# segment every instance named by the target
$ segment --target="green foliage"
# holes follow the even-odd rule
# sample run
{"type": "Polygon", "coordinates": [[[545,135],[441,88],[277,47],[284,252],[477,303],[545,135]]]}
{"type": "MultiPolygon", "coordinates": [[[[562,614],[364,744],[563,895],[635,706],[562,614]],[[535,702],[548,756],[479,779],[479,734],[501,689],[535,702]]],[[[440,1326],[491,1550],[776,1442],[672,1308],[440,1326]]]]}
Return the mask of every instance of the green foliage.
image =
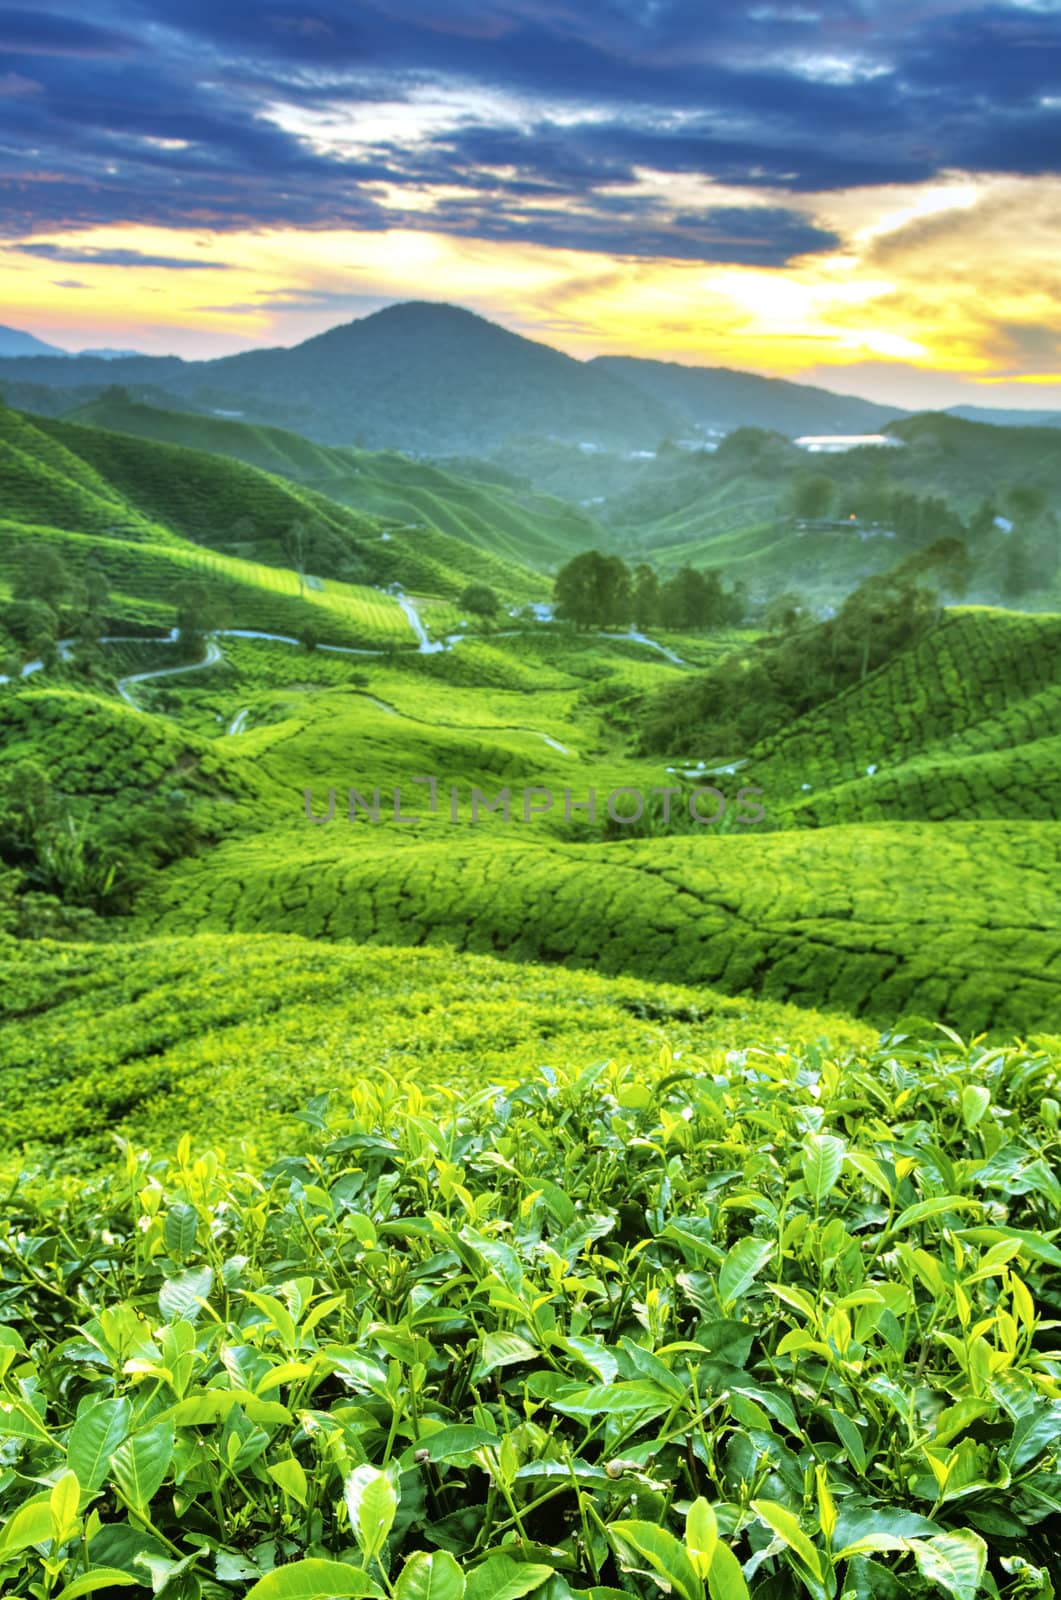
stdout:
{"type": "Polygon", "coordinates": [[[1058,1090],[1058,1061],[1048,1053],[894,1034],[853,1055],[751,1048],[717,1061],[663,1053],[656,1071],[603,1060],[457,1096],[381,1073],[342,1095],[318,1093],[301,1113],[301,1133],[264,1168],[253,1152],[197,1147],[187,1135],[163,1155],[124,1145],[116,1168],[73,1184],[28,1176],[4,1203],[0,1282],[7,1323],[0,1326],[0,1575],[11,1600],[131,1586],[206,1600],[321,1600],[344,1595],[415,1600],[595,1600],[669,1593],[691,1600],[835,1599],[850,1594],[1026,1600],[1052,1595],[1060,1517],[1055,1359],[1043,1340],[1061,1292],[1059,1134],[1045,1107],[1058,1090]],[[983,1110],[969,1128],[970,1090],[983,1110]]]}
{"type": "MultiPolygon", "coordinates": [[[[83,561],[89,533],[102,545],[162,546],[179,553],[189,544],[276,568],[291,568],[290,529],[303,526],[304,571],[331,579],[383,585],[398,582],[410,591],[456,596],[469,580],[488,582],[506,599],[521,600],[539,597],[542,586],[522,564],[517,535],[496,552],[487,535],[489,511],[483,511],[481,547],[429,524],[417,531],[368,515],[319,491],[342,486],[310,470],[303,474],[286,458],[296,482],[236,459],[134,435],[140,407],[108,404],[99,415],[112,426],[131,426],[129,433],[4,411],[0,416],[0,462],[5,484],[3,515],[20,528],[36,529],[35,546],[46,529],[83,536],[81,544],[46,542],[72,566],[83,561]]],[[[203,420],[148,410],[147,416],[189,425],[211,426],[203,420]]],[[[313,602],[313,592],[300,593],[298,578],[289,570],[281,574],[296,597],[313,602]]],[[[268,456],[273,471],[285,472],[284,462],[268,456]]],[[[357,466],[341,461],[341,472],[357,475],[357,466]]],[[[316,448],[289,435],[293,445],[316,448]]]]}
{"type": "Polygon", "coordinates": [[[824,517],[833,503],[836,487],[834,480],[825,474],[802,474],[794,481],[791,494],[791,504],[794,515],[801,518],[816,519],[824,517]]]}
{"type": "MultiPolygon", "coordinates": [[[[827,1036],[838,1051],[873,1043],[867,1025],[790,1006],[736,999],[704,990],[503,962],[489,956],[318,943],[289,936],[226,936],[201,933],[191,937],[89,945],[7,942],[0,949],[0,1145],[22,1144],[76,1170],[111,1150],[113,1134],[165,1143],[188,1131],[199,1141],[253,1137],[260,1151],[275,1156],[295,1129],[294,1114],[325,1084],[340,1094],[382,1071],[469,1091],[492,1079],[518,1082],[548,1063],[563,1068],[590,1052],[629,1059],[658,1049],[664,1028],[677,1049],[706,1054],[742,1047],[753,1034],[767,1048],[819,1047],[827,1036]]],[[[183,1224],[172,1216],[167,1248],[187,1255],[183,1224]]]]}
{"type": "Polygon", "coordinates": [[[559,617],[582,627],[612,627],[634,621],[641,627],[660,621],[669,628],[692,631],[729,625],[742,620],[745,601],[739,589],[726,596],[717,574],[683,567],[661,587],[651,569],[642,563],[632,575],[620,557],[591,550],[574,557],[558,572],[553,589],[559,617]]]}
{"type": "Polygon", "coordinates": [[[558,573],[553,587],[558,616],[581,627],[602,627],[622,625],[630,621],[633,607],[629,571],[619,557],[602,555],[598,550],[590,550],[573,557],[558,573]]]}
{"type": "Polygon", "coordinates": [[[40,659],[50,666],[55,662],[59,623],[55,610],[46,602],[40,599],[20,599],[0,607],[0,626],[18,648],[20,655],[30,659],[40,659]]]}
{"type": "Polygon", "coordinates": [[[494,617],[500,608],[500,603],[496,594],[488,585],[478,584],[470,584],[462,592],[458,599],[458,605],[461,609],[470,611],[482,617],[494,617]]]}
{"type": "MultiPolygon", "coordinates": [[[[454,539],[495,560],[506,593],[514,586],[525,589],[528,575],[518,569],[551,566],[596,537],[595,525],[585,512],[554,497],[533,493],[525,480],[510,480],[475,461],[442,466],[389,451],[371,452],[344,446],[327,446],[278,428],[133,403],[118,404],[103,398],[79,410],[71,420],[233,458],[326,495],[332,500],[384,522],[393,540],[405,533],[438,535],[429,542],[460,569],[463,560],[474,566],[469,551],[454,548],[454,539]]],[[[254,517],[243,515],[230,528],[233,543],[253,543],[263,535],[254,517]]],[[[423,579],[404,578],[410,586],[423,587],[423,579]]],[[[409,540],[410,550],[426,542],[409,540]]]]}
{"type": "MultiPolygon", "coordinates": [[[[137,916],[142,933],[294,931],[308,937],[398,944],[443,943],[453,948],[722,989],[887,1021],[908,1008],[972,1030],[1057,1028],[1061,1002],[1054,952],[1061,874],[1061,826],[1046,822],[864,824],[757,834],[752,826],[715,838],[711,831],[596,844],[536,833],[534,822],[459,828],[441,817],[415,827],[347,820],[342,788],[333,821],[315,828],[302,817],[281,837],[225,841],[207,857],[175,866],[137,916]]],[[[327,814],[324,788],[313,795],[318,816],[327,814]]],[[[404,805],[424,800],[424,791],[406,789],[404,805]]],[[[482,775],[491,796],[503,785],[482,775]]]]}
{"type": "Polygon", "coordinates": [[[888,574],[866,580],[847,597],[836,616],[764,637],[739,655],[722,660],[712,671],[689,684],[680,698],[664,692],[649,709],[644,722],[643,749],[685,755],[705,746],[718,751],[744,751],[866,676],[916,641],[940,618],[938,596],[920,580],[943,567],[950,573],[962,570],[962,545],[945,540],[931,550],[907,559],[888,574]]]}
{"type": "Polygon", "coordinates": [[[702,572],[688,566],[684,566],[663,584],[660,593],[660,609],[662,621],[669,628],[686,631],[720,628],[737,625],[744,619],[745,599],[740,585],[731,593],[724,593],[717,571],[702,572]]]}
{"type": "Polygon", "coordinates": [[[12,580],[12,593],[17,600],[44,602],[56,610],[70,591],[70,575],[59,551],[53,544],[25,545],[18,550],[12,580]]]}
{"type": "Polygon", "coordinates": [[[1054,818],[1061,808],[1061,691],[1055,667],[1061,647],[1061,619],[969,608],[947,612],[938,626],[859,683],[808,712],[757,746],[749,762],[757,780],[795,823],[816,826],[843,821],[900,821],[988,818],[1054,818]]]}

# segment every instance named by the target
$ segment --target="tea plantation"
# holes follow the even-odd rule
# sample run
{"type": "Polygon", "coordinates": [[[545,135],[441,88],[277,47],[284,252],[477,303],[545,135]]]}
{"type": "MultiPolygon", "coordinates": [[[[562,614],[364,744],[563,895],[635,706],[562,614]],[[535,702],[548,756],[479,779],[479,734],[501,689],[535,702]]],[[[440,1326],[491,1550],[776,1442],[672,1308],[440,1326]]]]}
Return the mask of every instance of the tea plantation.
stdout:
{"type": "Polygon", "coordinates": [[[661,1059],[633,1050],[610,1062],[513,1074],[458,1097],[378,1068],[352,1087],[322,1086],[275,1160],[186,1135],[156,1156],[127,1143],[115,1170],[91,1181],[27,1178],[6,1198],[0,1290],[4,1451],[0,1569],[9,1595],[142,1589],[210,1597],[446,1596],[605,1600],[670,1593],[688,1600],[758,1597],[1053,1595],[1059,1506],[1057,1361],[1053,1337],[1060,1285],[1057,1069],[1045,1052],[895,1039],[836,1052],[801,1044],[661,1059]]]}
{"type": "MultiPolygon", "coordinates": [[[[1060,617],[907,599],[918,625],[885,656],[783,717],[785,683],[758,719],[711,722],[711,686],[836,636],[799,631],[792,649],[754,605],[738,627],[676,634],[545,622],[519,607],[551,597],[545,569],[576,547],[591,519],[482,466],[460,471],[137,406],[112,395],[76,422],[30,419],[0,407],[0,1020],[0,1597],[69,1600],[131,1591],[168,1600],[999,1600],[1054,1600],[1061,1588],[1061,764],[1060,617]],[[660,706],[690,707],[678,749],[643,738],[660,706]],[[493,621],[458,604],[471,580],[495,588],[493,621]],[[54,596],[25,598],[35,553],[58,579],[54,596]]],[[[757,572],[778,529],[742,545],[757,572]]]]}
{"type": "Polygon", "coordinates": [[[832,828],[824,835],[798,833],[707,839],[684,837],[584,847],[537,841],[531,831],[418,842],[408,838],[397,848],[366,822],[351,826],[340,818],[320,829],[287,833],[281,849],[254,841],[222,846],[206,865],[179,870],[168,883],[158,912],[144,910],[144,930],[296,931],[313,938],[417,944],[432,943],[696,984],[869,1016],[878,1022],[908,1010],[981,1029],[1061,1028],[1061,826],[1054,824],[859,825],[832,828]]]}
{"type": "Polygon", "coordinates": [[[793,820],[805,824],[879,818],[944,820],[949,818],[1058,817],[1061,807],[1061,618],[1006,613],[984,607],[952,610],[924,640],[857,685],[756,748],[754,766],[760,782],[794,796],[793,820]]]}

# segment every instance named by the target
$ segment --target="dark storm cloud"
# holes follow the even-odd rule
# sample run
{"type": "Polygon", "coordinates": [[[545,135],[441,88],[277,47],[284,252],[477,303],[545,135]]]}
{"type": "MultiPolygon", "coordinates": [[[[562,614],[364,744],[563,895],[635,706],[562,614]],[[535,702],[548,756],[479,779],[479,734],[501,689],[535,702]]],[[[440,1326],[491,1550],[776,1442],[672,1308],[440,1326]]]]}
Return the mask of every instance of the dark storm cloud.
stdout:
{"type": "Polygon", "coordinates": [[[307,5],[288,0],[100,0],[89,24],[46,0],[39,10],[0,9],[0,83],[32,84],[33,91],[0,96],[0,230],[10,238],[84,224],[127,221],[215,228],[270,226],[426,229],[636,255],[775,264],[834,242],[791,209],[758,207],[722,217],[716,208],[667,216],[653,193],[618,195],[643,169],[795,194],[924,179],[951,168],[1037,174],[1061,169],[1061,17],[1056,10],[932,0],[920,5],[863,0],[782,0],[706,9],[702,0],[594,0],[423,0],[307,5]],[[383,105],[407,105],[409,121],[354,148],[349,131],[383,105]],[[395,206],[394,194],[439,184],[465,191],[429,209],[395,206]],[[312,143],[308,132],[328,113],[345,125],[347,142],[312,143]],[[432,97],[451,108],[442,121],[420,123],[421,108],[432,97]]]}
{"type": "Polygon", "coordinates": [[[0,49],[21,55],[89,57],[120,56],[138,48],[135,36],[125,32],[100,27],[76,17],[42,8],[38,10],[0,9],[0,49]]]}

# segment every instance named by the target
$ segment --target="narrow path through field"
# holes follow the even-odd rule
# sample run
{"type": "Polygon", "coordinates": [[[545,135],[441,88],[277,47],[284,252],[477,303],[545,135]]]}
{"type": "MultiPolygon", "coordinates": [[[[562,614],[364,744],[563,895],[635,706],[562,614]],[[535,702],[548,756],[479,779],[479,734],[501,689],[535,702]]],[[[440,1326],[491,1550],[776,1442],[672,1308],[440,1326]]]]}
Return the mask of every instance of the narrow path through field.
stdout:
{"type": "MultiPolygon", "coordinates": [[[[293,636],[279,635],[252,629],[229,628],[216,630],[207,637],[206,653],[199,661],[127,675],[116,682],[117,693],[132,709],[141,710],[131,690],[133,685],[209,668],[222,662],[224,657],[218,640],[227,637],[265,641],[301,647],[301,641],[293,636]]],[[[399,590],[391,593],[412,627],[421,654],[451,651],[464,636],[457,634],[432,642],[413,600],[399,590]]],[[[521,725],[427,723],[370,694],[367,698],[379,708],[391,714],[432,726],[494,728],[498,730],[523,732],[542,740],[563,755],[574,755],[573,751],[550,735],[521,725]]],[[[656,650],[677,666],[691,665],[671,650],[632,628],[625,633],[600,632],[600,637],[618,640],[631,640],[656,650]]],[[[175,627],[167,636],[150,640],[140,636],[111,635],[101,637],[98,643],[177,643],[180,633],[175,627]]],[[[316,649],[323,652],[376,658],[387,653],[386,649],[319,644],[316,649]]],[[[226,731],[230,737],[246,732],[250,708],[242,708],[231,721],[226,731]]],[[[63,662],[71,660],[75,640],[58,640],[56,647],[58,658],[63,662]]],[[[27,677],[44,669],[44,662],[38,658],[21,667],[20,677],[27,677]]],[[[496,636],[512,636],[536,631],[532,629],[512,629],[496,636]]],[[[11,682],[10,676],[0,674],[0,684],[11,682]]]]}
{"type": "Polygon", "coordinates": [[[612,632],[602,633],[601,637],[622,641],[628,640],[636,642],[660,652],[664,657],[676,665],[686,666],[690,664],[668,648],[637,630],[631,629],[624,633],[616,633],[612,632]]]}
{"type": "Polygon", "coordinates": [[[403,711],[393,704],[365,691],[355,691],[382,711],[416,723],[422,726],[450,728],[459,731],[473,731],[522,732],[541,739],[548,745],[565,755],[574,755],[573,751],[552,737],[538,730],[519,725],[491,723],[453,723],[434,718],[429,719],[418,717],[403,711]]]}
{"type": "Polygon", "coordinates": [[[117,681],[116,686],[118,694],[134,709],[140,709],[127,686],[137,683],[203,669],[220,663],[223,659],[221,648],[212,636],[207,641],[206,653],[201,661],[160,669],[130,675],[117,681]]]}

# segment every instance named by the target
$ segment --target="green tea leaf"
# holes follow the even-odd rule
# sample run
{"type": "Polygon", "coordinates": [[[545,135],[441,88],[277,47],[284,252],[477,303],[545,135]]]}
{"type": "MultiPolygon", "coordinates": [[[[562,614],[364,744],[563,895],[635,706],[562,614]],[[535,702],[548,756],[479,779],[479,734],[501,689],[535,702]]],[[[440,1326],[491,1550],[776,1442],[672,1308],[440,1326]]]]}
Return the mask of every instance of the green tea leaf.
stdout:
{"type": "Polygon", "coordinates": [[[740,1563],[729,1547],[720,1542],[715,1549],[708,1575],[708,1589],[711,1600],[749,1600],[749,1590],[740,1563]]]}
{"type": "Polygon", "coordinates": [[[647,1380],[632,1380],[618,1383],[587,1386],[552,1400],[552,1408],[566,1415],[619,1415],[650,1411],[659,1414],[670,1410],[675,1401],[672,1395],[654,1382],[647,1380]]]}
{"type": "Polygon", "coordinates": [[[67,1459],[85,1493],[94,1493],[102,1484],[107,1474],[110,1457],[127,1435],[132,1414],[132,1404],[127,1396],[100,1400],[82,1411],[74,1423],[67,1441],[67,1459]]]}
{"type": "Polygon", "coordinates": [[[175,1438],[173,1424],[167,1421],[127,1438],[111,1455],[111,1474],[115,1482],[130,1503],[137,1511],[144,1512],[165,1478],[172,1456],[175,1438]]]}
{"type": "Polygon", "coordinates": [[[987,1548],[982,1538],[972,1531],[940,1533],[929,1540],[911,1540],[911,1548],[922,1576],[945,1590],[956,1600],[973,1600],[983,1580],[986,1566],[987,1548]]]}
{"type": "Polygon", "coordinates": [[[364,1463],[349,1474],[344,1485],[344,1498],[352,1527],[359,1545],[368,1558],[377,1555],[382,1548],[393,1524],[398,1505],[398,1497],[389,1473],[364,1463]]]}
{"type": "Polygon", "coordinates": [[[349,1597],[359,1600],[369,1596],[373,1600],[382,1600],[383,1592],[364,1572],[340,1562],[316,1558],[308,1558],[279,1567],[259,1580],[247,1593],[244,1600],[345,1600],[349,1597]]]}
{"type": "Polygon", "coordinates": [[[78,1516],[81,1494],[81,1488],[76,1473],[67,1468],[60,1476],[52,1488],[49,1497],[53,1526],[53,1536],[58,1543],[64,1543],[72,1536],[78,1525],[78,1516]]]}
{"type": "Polygon", "coordinates": [[[431,1553],[417,1552],[408,1559],[397,1580],[394,1590],[394,1600],[464,1600],[466,1592],[466,1581],[457,1562],[449,1552],[437,1550],[431,1553]]]}
{"type": "Polygon", "coordinates": [[[52,1539],[52,1516],[49,1493],[44,1493],[29,1499],[11,1515],[0,1531],[0,1557],[11,1555],[52,1539]]]}
{"type": "Polygon", "coordinates": [[[473,1381],[477,1381],[499,1367],[526,1361],[538,1359],[538,1351],[526,1340],[515,1333],[503,1332],[487,1332],[481,1338],[480,1353],[473,1375],[473,1381]]]}
{"type": "Polygon", "coordinates": [[[168,1323],[179,1319],[194,1322],[202,1310],[200,1302],[207,1300],[213,1287],[214,1275],[212,1268],[206,1266],[196,1269],[190,1269],[165,1281],[158,1295],[160,1313],[168,1323]]]}
{"type": "Polygon", "coordinates": [[[483,1428],[467,1424],[455,1424],[425,1435],[405,1452],[402,1458],[402,1466],[412,1465],[416,1452],[427,1451],[430,1461],[442,1463],[459,1460],[463,1457],[470,1458],[475,1451],[485,1446],[496,1446],[499,1442],[498,1437],[483,1428]]]}
{"type": "Polygon", "coordinates": [[[984,1086],[969,1084],[963,1089],[961,1097],[961,1114],[966,1129],[973,1129],[982,1119],[991,1101],[990,1091],[984,1086]]]}
{"type": "Polygon", "coordinates": [[[802,1529],[796,1516],[779,1503],[765,1500],[752,1500],[751,1508],[789,1547],[820,1583],[822,1576],[821,1559],[818,1552],[802,1529]]]}
{"type": "Polygon", "coordinates": [[[0,1400],[0,1439],[7,1437],[30,1438],[50,1444],[55,1443],[33,1407],[26,1400],[16,1399],[14,1400],[0,1400]]]}
{"type": "Polygon", "coordinates": [[[167,1250],[173,1258],[182,1263],[195,1248],[199,1221],[197,1210],[194,1206],[184,1203],[178,1203],[168,1209],[163,1226],[163,1238],[167,1250]]]}
{"type": "Polygon", "coordinates": [[[817,1206],[832,1191],[840,1177],[846,1151],[846,1142],[841,1138],[827,1134],[808,1134],[803,1143],[802,1170],[808,1193],[817,1206]]]}
{"type": "Polygon", "coordinates": [[[283,1491],[304,1508],[308,1502],[308,1480],[305,1470],[295,1457],[290,1458],[268,1465],[266,1470],[283,1491]]]}
{"type": "Polygon", "coordinates": [[[842,1444],[852,1465],[858,1473],[864,1473],[866,1465],[866,1454],[863,1442],[857,1426],[841,1412],[835,1408],[829,1408],[828,1415],[838,1438],[842,1444]]]}
{"type": "Polygon", "coordinates": [[[685,1536],[686,1548],[691,1561],[699,1576],[703,1578],[708,1575],[713,1557],[718,1545],[718,1529],[715,1514],[706,1498],[700,1496],[692,1503],[687,1514],[685,1536]]]}
{"type": "Polygon", "coordinates": [[[950,1211],[967,1210],[982,1210],[981,1203],[970,1199],[964,1199],[953,1196],[938,1196],[911,1205],[901,1212],[893,1224],[891,1231],[895,1232],[927,1219],[950,1211]]]}
{"type": "Polygon", "coordinates": [[[133,1585],[139,1583],[137,1579],[119,1569],[107,1567],[99,1567],[91,1570],[69,1584],[58,1593],[57,1600],[79,1600],[80,1596],[104,1588],[133,1585]]]}
{"type": "Polygon", "coordinates": [[[465,1600],[520,1600],[547,1581],[553,1574],[553,1568],[539,1563],[519,1562],[502,1552],[495,1552],[468,1574],[465,1600]]]}
{"type": "Polygon", "coordinates": [[[775,1246],[772,1241],[746,1236],[735,1243],[728,1251],[719,1270],[718,1279],[719,1297],[725,1305],[732,1304],[746,1292],[758,1274],[775,1255],[775,1246]]]}
{"type": "Polygon", "coordinates": [[[676,1594],[683,1600],[703,1600],[704,1592],[702,1583],[684,1547],[674,1536],[657,1524],[644,1521],[619,1521],[609,1525],[607,1531],[621,1559],[636,1570],[650,1570],[660,1587],[676,1594]]]}

